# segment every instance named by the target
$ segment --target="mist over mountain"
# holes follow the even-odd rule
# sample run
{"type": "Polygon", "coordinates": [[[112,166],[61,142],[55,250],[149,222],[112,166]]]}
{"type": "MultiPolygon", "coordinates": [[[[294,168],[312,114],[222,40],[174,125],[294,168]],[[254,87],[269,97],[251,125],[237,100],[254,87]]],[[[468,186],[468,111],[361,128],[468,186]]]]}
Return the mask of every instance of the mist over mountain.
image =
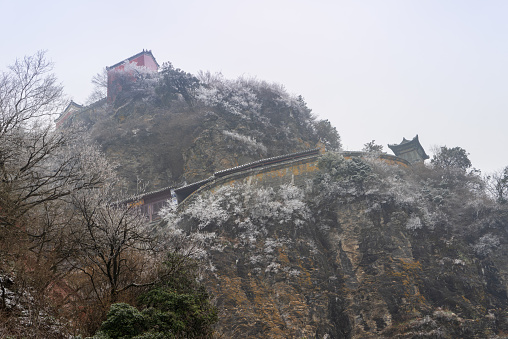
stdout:
{"type": "Polygon", "coordinates": [[[33,122],[58,110],[62,89],[50,73],[43,53],[23,59],[2,76],[0,90],[0,228],[0,337],[103,338],[381,338],[504,338],[508,332],[508,234],[508,168],[487,178],[475,170],[463,148],[440,146],[430,160],[416,138],[389,146],[398,156],[385,154],[382,146],[369,141],[361,152],[342,151],[339,133],[328,121],[316,118],[301,96],[288,94],[283,86],[249,78],[230,79],[206,71],[193,75],[165,63],[160,68],[150,51],[145,51],[116,64],[94,79],[99,86],[89,105],[83,106],[71,102],[56,121],[56,128],[33,122]]]}
{"type": "Polygon", "coordinates": [[[320,165],[294,182],[296,170],[275,180],[263,180],[263,170],[213,186],[193,195],[176,211],[166,211],[164,216],[171,233],[177,228],[202,237],[203,260],[208,260],[207,286],[216,298],[219,311],[219,329],[225,336],[344,338],[397,337],[403,338],[426,337],[447,338],[502,335],[506,325],[506,238],[507,208],[487,190],[488,183],[472,170],[464,150],[443,148],[430,164],[416,163],[409,167],[388,163],[379,158],[381,148],[372,142],[366,153],[347,159],[332,151],[340,151],[340,139],[334,127],[313,117],[302,97],[289,95],[282,86],[253,79],[227,80],[219,74],[202,73],[195,77],[168,65],[155,90],[138,97],[130,94],[110,108],[114,113],[94,125],[92,133],[110,157],[121,164],[119,169],[132,185],[135,174],[153,188],[192,182],[207,178],[215,172],[257,160],[312,148],[321,140],[328,148],[328,153],[315,163],[320,165]]]}
{"type": "Polygon", "coordinates": [[[252,78],[226,79],[220,74],[202,73],[195,76],[175,68],[170,64],[165,64],[159,74],[142,74],[133,84],[129,78],[124,80],[123,90],[112,104],[104,103],[102,107],[74,117],[74,122],[83,121],[89,128],[92,136],[101,146],[109,158],[121,165],[118,169],[120,175],[126,179],[126,184],[129,191],[139,190],[140,183],[146,191],[168,186],[177,186],[206,178],[216,171],[261,159],[313,148],[321,141],[333,149],[340,149],[340,138],[335,128],[327,120],[319,120],[314,116],[302,97],[289,94],[282,85],[272,84],[252,78]]]}
{"type": "Polygon", "coordinates": [[[445,338],[503,337],[507,327],[507,254],[506,227],[508,220],[507,206],[496,202],[484,192],[479,177],[457,168],[428,167],[418,163],[409,168],[384,161],[376,155],[348,159],[337,153],[329,152],[310,163],[318,167],[306,172],[299,163],[286,164],[286,175],[281,175],[281,169],[268,168],[225,180],[195,194],[178,211],[166,211],[165,220],[173,231],[180,229],[202,236],[203,258],[210,263],[206,280],[216,298],[220,313],[219,327],[228,337],[317,338],[445,338]]]}

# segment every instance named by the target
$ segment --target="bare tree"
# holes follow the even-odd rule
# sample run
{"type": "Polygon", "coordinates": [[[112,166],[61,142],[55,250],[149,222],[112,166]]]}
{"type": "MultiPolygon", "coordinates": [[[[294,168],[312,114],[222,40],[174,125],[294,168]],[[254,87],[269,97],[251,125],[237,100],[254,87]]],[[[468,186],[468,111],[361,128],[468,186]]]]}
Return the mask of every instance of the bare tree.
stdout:
{"type": "Polygon", "coordinates": [[[120,203],[111,202],[112,193],[108,187],[81,192],[73,196],[73,204],[77,210],[79,220],[69,235],[68,242],[74,255],[68,257],[68,261],[72,268],[84,274],[88,279],[92,293],[103,306],[108,307],[110,303],[117,302],[119,294],[133,287],[140,287],[152,284],[153,282],[148,273],[153,268],[157,254],[156,237],[146,220],[138,211],[120,203]]]}
{"type": "Polygon", "coordinates": [[[6,134],[20,128],[26,127],[26,123],[33,123],[34,119],[46,117],[61,112],[63,103],[62,96],[62,86],[58,84],[55,76],[51,73],[52,69],[52,64],[45,59],[45,52],[41,51],[32,56],[28,56],[18,60],[4,72],[0,73],[0,139],[6,134]]]}
{"type": "Polygon", "coordinates": [[[75,130],[64,133],[54,132],[47,119],[60,110],[62,89],[51,72],[51,64],[46,61],[42,51],[35,55],[18,61],[5,72],[1,74],[0,85],[0,205],[2,212],[0,216],[0,227],[19,225],[20,218],[37,205],[67,196],[74,190],[99,185],[104,179],[101,173],[95,171],[93,165],[87,164],[91,157],[97,156],[97,150],[84,151],[82,140],[75,142],[75,130]]]}
{"type": "Polygon", "coordinates": [[[2,293],[1,307],[5,310],[9,303],[9,310],[19,310],[18,316],[29,318],[26,322],[37,324],[41,314],[50,315],[55,299],[47,294],[48,287],[63,276],[61,250],[65,232],[71,218],[75,213],[69,204],[71,194],[103,185],[107,181],[113,170],[111,166],[100,166],[104,159],[96,146],[90,146],[85,137],[79,135],[76,130],[61,132],[55,132],[52,128],[50,118],[62,109],[62,89],[51,72],[51,64],[45,60],[44,51],[18,60],[7,71],[0,73],[0,289],[2,293]]]}
{"type": "MultiPolygon", "coordinates": [[[[158,255],[169,248],[160,244],[154,230],[138,212],[114,199],[116,178],[114,169],[97,147],[90,142],[78,129],[53,130],[48,119],[61,108],[61,88],[50,71],[52,66],[45,61],[44,52],[18,61],[6,72],[0,74],[0,309],[14,312],[0,312],[0,323],[18,324],[5,335],[41,337],[59,337],[54,333],[44,333],[44,328],[62,327],[62,314],[82,314],[94,309],[85,305],[102,305],[91,329],[96,330],[109,304],[118,301],[136,288],[149,287],[166,274],[172,274],[173,269],[181,268],[185,261],[177,256],[165,273],[158,272],[158,255]],[[39,324],[31,330],[23,324],[39,324]]],[[[0,324],[0,334],[4,335],[4,328],[0,324]]]]}
{"type": "Polygon", "coordinates": [[[107,94],[108,80],[107,69],[103,67],[103,70],[93,76],[91,81],[94,86],[92,92],[86,101],[87,104],[91,104],[100,100],[106,98],[107,94]]]}
{"type": "Polygon", "coordinates": [[[491,175],[486,178],[487,185],[487,189],[491,195],[495,198],[498,203],[504,204],[508,202],[508,166],[503,169],[503,170],[495,172],[491,175]]]}

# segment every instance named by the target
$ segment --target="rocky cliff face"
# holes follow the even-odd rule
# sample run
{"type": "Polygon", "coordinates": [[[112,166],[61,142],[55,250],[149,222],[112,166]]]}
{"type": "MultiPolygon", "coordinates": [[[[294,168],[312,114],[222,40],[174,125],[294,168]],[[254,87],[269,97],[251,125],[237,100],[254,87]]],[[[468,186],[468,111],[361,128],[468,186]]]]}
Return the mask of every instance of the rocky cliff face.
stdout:
{"type": "Polygon", "coordinates": [[[100,144],[110,159],[119,164],[118,172],[126,181],[126,190],[133,193],[143,187],[148,191],[172,185],[177,186],[207,178],[214,172],[257,160],[312,148],[321,140],[333,147],[340,148],[340,140],[336,130],[326,121],[317,121],[301,97],[290,96],[281,86],[250,79],[228,80],[218,76],[213,78],[201,79],[200,85],[186,90],[186,100],[177,93],[167,99],[167,88],[160,85],[154,89],[157,94],[140,96],[124,94],[125,99],[110,106],[104,106],[102,112],[94,111],[92,116],[81,117],[90,127],[92,137],[100,144]]]}
{"type": "Polygon", "coordinates": [[[165,216],[170,224],[201,236],[209,267],[205,285],[214,293],[220,312],[220,331],[227,337],[282,338],[442,338],[503,337],[508,330],[507,313],[506,238],[507,211],[476,192],[457,183],[444,191],[438,183],[435,171],[427,168],[403,169],[372,160],[347,160],[328,155],[320,163],[321,171],[309,175],[303,184],[295,186],[289,182],[276,185],[244,180],[201,194],[177,213],[165,216]]]}
{"type": "MultiPolygon", "coordinates": [[[[372,159],[344,158],[328,152],[319,162],[320,171],[311,171],[301,180],[238,180],[196,195],[176,212],[167,210],[165,232],[184,231],[198,241],[201,249],[198,253],[209,269],[202,280],[215,297],[220,313],[218,331],[226,337],[281,338],[504,338],[508,332],[507,308],[508,260],[508,207],[493,202],[483,191],[481,179],[473,173],[451,169],[446,170],[421,166],[405,169],[372,159]]],[[[301,97],[290,96],[279,86],[249,79],[228,80],[208,74],[202,75],[199,82],[185,74],[183,84],[173,80],[183,74],[167,73],[162,86],[135,96],[124,95],[124,100],[90,118],[91,134],[119,166],[119,173],[127,180],[126,189],[132,193],[145,185],[147,190],[204,179],[216,171],[260,159],[312,148],[320,141],[340,149],[338,134],[326,121],[316,121],[301,97]]]]}

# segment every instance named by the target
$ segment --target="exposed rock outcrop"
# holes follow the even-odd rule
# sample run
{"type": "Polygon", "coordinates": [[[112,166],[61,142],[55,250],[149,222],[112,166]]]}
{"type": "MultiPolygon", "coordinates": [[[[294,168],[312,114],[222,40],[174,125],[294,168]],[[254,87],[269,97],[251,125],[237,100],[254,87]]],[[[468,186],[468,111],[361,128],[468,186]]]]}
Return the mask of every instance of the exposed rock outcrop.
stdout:
{"type": "Polygon", "coordinates": [[[192,92],[193,98],[192,105],[176,98],[168,103],[162,103],[163,91],[159,96],[138,98],[134,96],[122,105],[104,106],[102,112],[95,112],[93,116],[81,117],[82,122],[90,126],[92,136],[112,160],[119,164],[118,173],[126,180],[126,190],[132,193],[139,191],[140,182],[148,191],[168,186],[176,186],[204,179],[217,171],[261,159],[313,148],[321,139],[339,149],[340,139],[336,130],[326,121],[317,121],[301,97],[292,97],[280,86],[254,80],[242,80],[232,81],[221,79],[211,83],[204,83],[192,92]]]}
{"type": "Polygon", "coordinates": [[[181,228],[206,235],[205,247],[211,268],[205,282],[215,296],[220,312],[220,329],[226,337],[281,338],[421,338],[462,338],[502,336],[508,329],[506,309],[508,305],[506,273],[506,213],[484,200],[480,209],[490,208],[489,214],[466,215],[474,194],[462,197],[464,209],[446,211],[446,201],[437,205],[426,200],[419,201],[420,193],[429,189],[415,179],[431,175],[430,170],[417,173],[369,160],[358,160],[356,166],[361,163],[371,169],[371,175],[364,175],[361,182],[346,176],[332,178],[327,171],[308,173],[307,184],[295,186],[289,181],[276,184],[269,181],[244,179],[200,194],[179,213],[181,228]],[[496,234],[495,248],[482,254],[479,245],[480,233],[496,234]],[[441,214],[439,221],[434,214],[441,214]],[[413,190],[404,193],[403,188],[413,190]]]}

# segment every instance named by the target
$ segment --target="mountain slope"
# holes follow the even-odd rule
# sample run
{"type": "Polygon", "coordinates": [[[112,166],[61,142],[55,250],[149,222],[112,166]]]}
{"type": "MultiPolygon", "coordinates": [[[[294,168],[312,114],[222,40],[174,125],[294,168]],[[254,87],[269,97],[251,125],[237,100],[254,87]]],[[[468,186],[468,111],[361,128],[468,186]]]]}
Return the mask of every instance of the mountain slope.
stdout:
{"type": "Polygon", "coordinates": [[[201,74],[200,79],[170,67],[161,72],[155,85],[151,79],[140,79],[134,89],[124,91],[113,105],[104,105],[101,113],[82,120],[88,122],[93,137],[102,147],[109,157],[119,164],[118,172],[126,179],[126,187],[130,192],[139,191],[141,185],[148,190],[200,180],[206,178],[216,171],[260,159],[312,148],[321,140],[333,148],[340,148],[340,137],[328,121],[318,121],[310,112],[302,98],[288,94],[282,86],[252,79],[227,80],[220,75],[201,74]]]}
{"type": "Polygon", "coordinates": [[[421,338],[494,337],[507,332],[507,237],[508,211],[506,206],[496,204],[474,186],[478,179],[475,175],[420,166],[405,168],[387,164],[375,158],[353,158],[348,160],[328,152],[319,162],[320,171],[310,173],[306,179],[297,181],[290,174],[277,184],[272,181],[255,180],[259,175],[231,182],[196,195],[175,213],[167,213],[166,218],[169,227],[201,235],[209,267],[206,284],[216,297],[220,312],[220,330],[228,337],[285,338],[289,337],[344,338],[421,338]]]}

